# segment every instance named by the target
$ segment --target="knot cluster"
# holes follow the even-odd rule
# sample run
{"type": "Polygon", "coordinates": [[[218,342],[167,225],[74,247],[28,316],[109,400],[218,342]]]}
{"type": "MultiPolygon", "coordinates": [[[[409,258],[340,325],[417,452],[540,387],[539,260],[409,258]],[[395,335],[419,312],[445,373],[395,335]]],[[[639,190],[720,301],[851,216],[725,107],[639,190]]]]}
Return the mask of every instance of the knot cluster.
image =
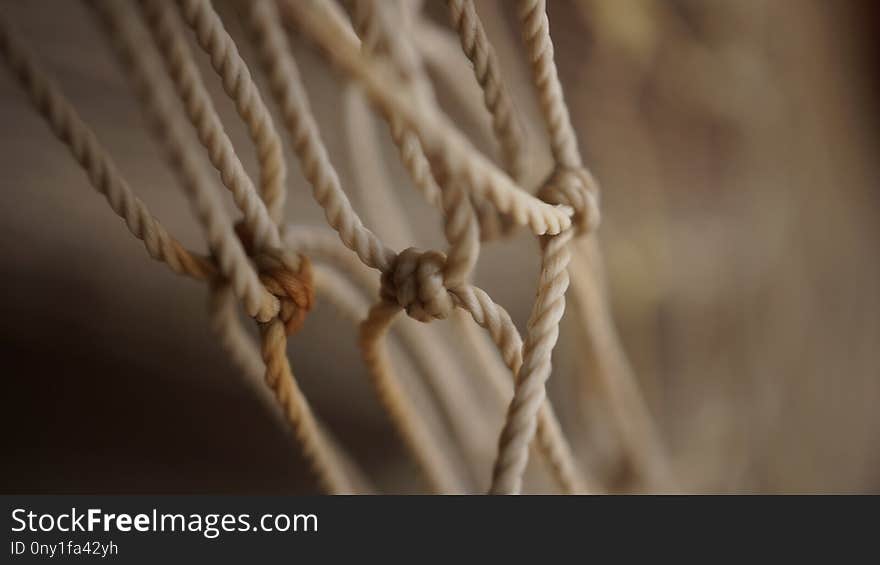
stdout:
{"type": "Polygon", "coordinates": [[[446,319],[455,306],[445,285],[444,274],[446,263],[446,255],[437,251],[422,251],[415,248],[408,248],[399,253],[389,269],[381,277],[381,295],[384,300],[394,303],[405,309],[409,316],[421,322],[428,322],[434,319],[446,319]]]}
{"type": "Polygon", "coordinates": [[[539,198],[551,204],[560,204],[570,206],[574,211],[573,221],[579,234],[589,233],[598,228],[600,222],[599,199],[599,187],[597,182],[589,172],[583,167],[576,168],[558,167],[551,174],[544,183],[538,193],[539,198]]]}
{"type": "Polygon", "coordinates": [[[235,225],[235,230],[248,254],[252,257],[257,267],[260,280],[268,292],[279,300],[278,318],[284,323],[286,335],[292,335],[300,329],[308,313],[314,305],[314,284],[311,263],[305,255],[294,256],[281,250],[254,251],[252,234],[241,221],[235,225]]]}

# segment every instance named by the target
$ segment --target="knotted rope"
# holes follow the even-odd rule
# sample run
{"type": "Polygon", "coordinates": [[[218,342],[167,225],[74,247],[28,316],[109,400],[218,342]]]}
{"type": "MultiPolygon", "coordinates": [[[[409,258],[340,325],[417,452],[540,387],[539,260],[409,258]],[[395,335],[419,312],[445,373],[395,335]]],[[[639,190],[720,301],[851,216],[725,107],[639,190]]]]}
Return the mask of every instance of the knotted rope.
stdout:
{"type": "MultiPolygon", "coordinates": [[[[437,492],[466,492],[466,483],[443,453],[432,430],[413,408],[383,349],[383,338],[400,311],[424,323],[447,318],[459,307],[489,333],[515,383],[493,471],[491,493],[519,493],[533,437],[564,492],[581,492],[594,486],[581,473],[545,393],[568,285],[569,244],[574,236],[592,234],[599,225],[599,188],[582,161],[557,74],[544,0],[520,0],[520,21],[555,165],[535,197],[522,190],[523,142],[496,57],[471,0],[447,0],[451,19],[483,95],[501,153],[502,170],[478,151],[440,111],[404,17],[391,3],[363,0],[353,2],[354,33],[339,10],[326,0],[277,0],[258,0],[245,4],[246,23],[301,168],[329,224],[363,264],[380,271],[379,299],[360,326],[360,344],[376,393],[431,486],[437,492]],[[314,41],[328,58],[362,86],[366,95],[386,122],[412,181],[442,212],[446,251],[409,249],[396,253],[365,226],[349,201],[325,147],[281,23],[314,41]],[[470,281],[483,240],[492,239],[515,225],[528,226],[541,243],[542,261],[536,299],[524,343],[506,311],[470,281]]],[[[178,272],[212,284],[218,308],[215,318],[219,333],[248,372],[256,372],[259,361],[228,307],[227,295],[236,297],[259,326],[264,376],[322,486],[329,492],[353,492],[343,455],[322,430],[293,375],[286,351],[287,337],[299,330],[314,303],[315,279],[310,259],[286,249],[279,230],[286,194],[286,165],[275,124],[237,47],[209,0],[177,0],[177,10],[162,0],[141,0],[140,13],[128,3],[90,0],[143,105],[155,133],[206,234],[210,255],[192,254],[174,239],[137,199],[95,137],[15,37],[0,23],[0,51],[32,102],[135,235],[143,240],[149,254],[178,272]],[[226,133],[188,45],[183,24],[190,26],[257,147],[260,181],[253,183],[226,133]],[[194,157],[194,147],[181,124],[188,120],[243,217],[234,227],[194,157]],[[154,41],[145,41],[145,22],[154,41]],[[182,111],[173,103],[174,93],[182,104],[182,111]]]]}
{"type": "Polygon", "coordinates": [[[286,335],[290,336],[296,333],[302,326],[308,313],[314,305],[314,291],[312,266],[307,256],[301,254],[293,255],[280,249],[257,251],[254,245],[253,236],[244,222],[238,222],[235,226],[235,231],[247,253],[251,256],[259,272],[259,278],[265,289],[279,300],[279,311],[277,317],[284,324],[286,335]]]}

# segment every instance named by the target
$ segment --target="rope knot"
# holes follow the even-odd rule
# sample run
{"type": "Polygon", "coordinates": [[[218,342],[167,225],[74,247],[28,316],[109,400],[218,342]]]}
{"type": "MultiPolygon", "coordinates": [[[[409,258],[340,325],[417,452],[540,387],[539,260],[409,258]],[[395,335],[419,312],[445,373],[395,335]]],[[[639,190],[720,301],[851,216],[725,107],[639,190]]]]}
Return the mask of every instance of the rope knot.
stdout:
{"type": "Polygon", "coordinates": [[[248,254],[252,257],[257,268],[260,280],[268,292],[279,300],[278,318],[283,322],[287,336],[292,335],[301,328],[308,313],[315,304],[313,274],[311,263],[305,255],[299,254],[295,255],[285,251],[274,249],[255,252],[253,245],[253,239],[249,229],[241,221],[235,225],[235,230],[248,254]]]}
{"type": "Polygon", "coordinates": [[[454,304],[445,286],[444,275],[446,256],[442,253],[435,251],[422,251],[415,248],[409,248],[404,250],[396,257],[389,270],[383,273],[381,281],[381,296],[385,300],[399,305],[404,308],[409,316],[421,322],[428,322],[434,319],[445,319],[454,308],[454,304]]]}
{"type": "Polygon", "coordinates": [[[554,170],[545,182],[538,193],[539,198],[551,204],[561,204],[569,206],[574,209],[573,221],[579,234],[586,234],[596,230],[600,222],[599,199],[599,187],[597,182],[589,172],[583,167],[573,168],[560,168],[554,170]]]}

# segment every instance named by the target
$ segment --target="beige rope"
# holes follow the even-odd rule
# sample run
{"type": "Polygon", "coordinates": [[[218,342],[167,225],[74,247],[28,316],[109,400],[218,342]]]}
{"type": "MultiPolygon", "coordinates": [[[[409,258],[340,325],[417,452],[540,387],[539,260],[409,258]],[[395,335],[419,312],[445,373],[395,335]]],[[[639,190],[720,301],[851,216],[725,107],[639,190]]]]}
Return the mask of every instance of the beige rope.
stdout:
{"type": "MultiPolygon", "coordinates": [[[[286,353],[287,334],[297,329],[305,312],[311,307],[311,286],[308,261],[301,257],[276,251],[255,257],[260,268],[259,287],[275,300],[276,309],[270,317],[261,321],[262,357],[266,367],[265,380],[274,393],[322,487],[329,492],[352,492],[353,488],[318,425],[293,376],[286,353]]],[[[155,124],[159,139],[168,150],[169,158],[184,185],[189,187],[192,198],[211,200],[213,193],[202,183],[194,165],[181,167],[179,163],[189,163],[191,157],[184,144],[175,114],[168,100],[170,87],[162,79],[159,62],[150,50],[143,49],[142,32],[132,10],[125,8],[120,2],[96,2],[92,4],[132,80],[148,114],[155,124]]],[[[224,241],[231,240],[237,250],[235,268],[255,274],[254,268],[243,254],[242,246],[220,207],[200,216],[211,240],[211,228],[220,222],[225,222],[224,241]]],[[[244,247],[250,249],[254,243],[244,236],[244,247]]]]}
{"type": "Polygon", "coordinates": [[[459,36],[462,49],[472,64],[475,77],[483,92],[484,103],[492,118],[492,127],[501,148],[502,158],[506,170],[514,180],[521,182],[523,170],[523,146],[522,133],[515,116],[512,102],[501,78],[499,65],[493,48],[488,38],[475,8],[473,0],[447,0],[451,21],[459,36]]]}
{"type": "MultiPolygon", "coordinates": [[[[273,0],[260,0],[247,5],[247,23],[301,167],[331,227],[362,263],[381,272],[380,298],[361,325],[361,348],[378,396],[435,492],[465,492],[468,487],[424,420],[414,410],[384,351],[384,337],[400,310],[422,323],[445,318],[459,306],[489,333],[515,379],[515,389],[501,436],[490,489],[494,493],[520,493],[530,445],[534,436],[564,492],[582,492],[596,487],[581,476],[545,392],[569,281],[570,244],[575,232],[590,233],[598,226],[598,186],[583,165],[556,70],[544,0],[521,0],[519,12],[526,47],[556,166],[535,198],[521,190],[522,141],[492,48],[471,0],[448,0],[450,14],[466,56],[471,60],[509,176],[476,150],[439,110],[417,51],[409,39],[411,13],[398,13],[396,4],[359,0],[353,6],[362,45],[334,6],[325,0],[281,1],[282,15],[273,0]],[[402,159],[416,186],[443,211],[447,253],[409,248],[397,254],[366,228],[348,200],[324,145],[280,21],[291,23],[359,84],[389,125],[402,159]],[[469,281],[480,251],[480,238],[492,238],[503,230],[498,213],[542,236],[542,263],[537,295],[524,344],[506,311],[469,281]]],[[[286,351],[287,337],[298,329],[313,301],[310,262],[285,248],[278,225],[284,208],[286,171],[281,142],[248,69],[209,0],[178,0],[179,9],[222,81],[256,146],[260,168],[260,191],[255,188],[226,133],[204,85],[176,14],[161,0],[143,0],[143,12],[190,122],[244,217],[237,233],[196,161],[156,54],[143,43],[143,27],[128,4],[91,0],[143,104],[170,163],[202,225],[212,254],[210,259],[191,254],[172,238],[133,194],[93,134],[0,21],[0,49],[22,87],[58,137],[66,143],[91,180],[154,258],[167,262],[174,271],[210,281],[214,289],[213,323],[224,344],[248,375],[261,370],[323,488],[330,492],[354,492],[357,472],[319,424],[295,380],[286,351]],[[259,358],[232,310],[232,295],[242,301],[246,312],[260,322],[261,354],[259,358]]],[[[327,242],[284,229],[284,240],[299,239],[300,249],[327,242]]],[[[362,288],[376,288],[361,272],[349,271],[362,288]]]]}
{"type": "MultiPolygon", "coordinates": [[[[403,210],[398,211],[388,188],[389,179],[381,175],[378,163],[381,159],[377,152],[364,152],[363,144],[376,136],[358,90],[350,88],[346,91],[348,136],[352,146],[352,156],[360,181],[358,185],[363,186],[366,178],[370,179],[369,194],[365,194],[365,204],[370,204],[369,210],[376,206],[400,220],[387,228],[394,231],[396,240],[411,241],[413,237],[403,210]]],[[[506,313],[496,305],[481,290],[468,287],[453,297],[463,296],[468,298],[474,320],[491,330],[512,374],[516,375],[521,364],[521,338],[506,313]],[[482,296],[480,303],[475,303],[474,295],[482,296]],[[500,320],[507,323],[501,324],[490,322],[500,320]]],[[[458,414],[451,422],[461,444],[469,455],[472,466],[482,459],[483,452],[477,440],[486,425],[474,414],[463,410],[471,396],[466,392],[460,392],[442,405],[458,414]]],[[[494,394],[505,402],[509,396],[504,366],[498,368],[490,345],[485,343],[482,335],[474,334],[469,322],[459,317],[454,317],[457,331],[462,333],[464,345],[474,349],[482,370],[489,379],[494,394]]],[[[559,449],[554,446],[565,443],[549,401],[539,414],[538,437],[542,452],[547,453],[556,477],[575,475],[564,470],[573,468],[573,464],[553,454],[570,452],[567,447],[559,449]]],[[[594,485],[578,487],[578,483],[587,483],[584,479],[560,480],[565,492],[598,491],[594,485]]],[[[426,359],[438,348],[445,350],[443,341],[435,336],[432,349],[424,348],[418,339],[408,346],[422,351],[426,359]]],[[[427,158],[420,152],[416,154],[424,164],[424,171],[435,191],[439,191],[428,168],[427,158]]],[[[444,391],[458,381],[455,374],[449,374],[438,391],[444,391]]],[[[440,367],[450,363],[439,362],[427,364],[423,370],[430,376],[440,367]]],[[[401,152],[401,157],[406,160],[406,152],[401,152]]],[[[443,207],[438,193],[438,206],[443,207]]],[[[441,393],[437,399],[448,398],[441,393]]],[[[362,28],[369,22],[362,20],[362,28]]],[[[408,331],[403,336],[413,336],[408,331]]]]}
{"type": "Polygon", "coordinates": [[[266,365],[266,381],[275,393],[278,401],[282,407],[301,445],[306,459],[311,465],[313,470],[326,493],[333,494],[351,493],[355,490],[349,481],[326,439],[320,429],[308,403],[298,386],[291,370],[286,351],[287,338],[283,323],[277,318],[261,326],[263,360],[266,365]]]}
{"type": "Polygon", "coordinates": [[[557,166],[569,169],[577,169],[583,167],[575,134],[570,119],[554,60],[553,42],[550,38],[548,17],[546,11],[546,0],[518,0],[518,13],[522,31],[543,116],[550,138],[551,149],[557,166]]]}
{"type": "MultiPolygon", "coordinates": [[[[499,453],[495,464],[491,492],[498,494],[517,494],[521,491],[523,474],[528,460],[528,445],[535,434],[539,409],[546,395],[545,385],[552,368],[551,354],[559,335],[559,324],[565,308],[565,293],[569,284],[568,266],[572,258],[568,246],[573,234],[568,230],[557,235],[544,238],[538,293],[531,315],[523,356],[523,365],[508,412],[507,420],[499,440],[499,453]]],[[[520,0],[519,16],[546,127],[548,131],[556,168],[541,190],[542,198],[564,203],[574,207],[578,231],[588,233],[598,226],[598,187],[583,166],[556,70],[544,0],[520,0]]]]}
{"type": "Polygon", "coordinates": [[[383,343],[383,338],[401,308],[397,304],[383,301],[372,307],[367,317],[360,325],[360,343],[362,352],[374,389],[406,446],[415,459],[423,476],[434,493],[464,493],[468,490],[448,459],[439,456],[443,451],[431,432],[425,425],[423,420],[412,410],[410,402],[392,367],[383,343]]]}
{"type": "Polygon", "coordinates": [[[279,248],[280,238],[268,210],[245,170],[227,134],[199,73],[197,66],[187,42],[181,22],[173,6],[165,0],[144,0],[141,4],[151,32],[183,104],[185,110],[213,164],[221,174],[222,181],[229,189],[238,208],[242,211],[245,221],[254,237],[255,244],[260,248],[279,248]]]}
{"type": "Polygon", "coordinates": [[[509,408],[506,422],[499,441],[499,454],[495,464],[491,493],[496,494],[517,494],[521,491],[523,474],[528,460],[528,446],[536,432],[538,412],[546,396],[545,384],[551,372],[551,354],[559,335],[559,322],[565,310],[565,295],[569,282],[567,267],[570,260],[570,253],[567,247],[573,233],[568,230],[557,236],[545,238],[538,294],[528,325],[527,335],[523,348],[523,366],[518,376],[514,396],[509,408]]]}
{"type": "MultiPolygon", "coordinates": [[[[471,439],[480,433],[467,425],[481,425],[468,417],[468,412],[460,410],[469,400],[466,390],[456,385],[448,368],[454,367],[454,361],[445,355],[440,341],[422,339],[414,332],[402,329],[394,335],[400,342],[406,354],[412,358],[418,368],[427,376],[426,380],[443,406],[454,408],[454,414],[445,415],[456,432],[465,435],[465,439],[471,439]]],[[[303,227],[291,227],[285,231],[285,243],[290,248],[333,263],[348,275],[356,284],[370,295],[375,294],[375,279],[365,270],[360,262],[340,244],[339,240],[329,232],[323,232],[303,227]]],[[[406,399],[403,395],[403,389],[392,369],[388,370],[392,371],[390,388],[401,391],[399,398],[406,399]]],[[[371,378],[377,381],[374,386],[385,386],[384,375],[374,376],[371,371],[371,378]]],[[[434,449],[439,450],[443,447],[440,442],[431,440],[434,449]]],[[[400,419],[392,418],[395,428],[399,426],[400,419]]],[[[447,450],[442,450],[442,456],[454,456],[447,450]]],[[[353,319],[357,323],[361,323],[363,315],[353,319]]],[[[479,452],[465,451],[473,456],[479,452]]],[[[462,442],[463,447],[468,442],[462,442]]],[[[423,476],[429,475],[423,471],[423,476]]]]}
{"type": "Polygon", "coordinates": [[[290,135],[303,172],[312,187],[315,199],[324,210],[326,218],[331,227],[337,231],[343,243],[357,253],[358,257],[368,266],[380,269],[388,268],[394,254],[371,231],[364,226],[341,187],[338,175],[330,160],[311,112],[295,61],[287,46],[287,40],[278,22],[279,18],[274,3],[270,0],[258,0],[250,4],[248,23],[266,73],[273,96],[279,108],[284,124],[290,135]]]}
{"type": "Polygon", "coordinates": [[[92,186],[105,197],[112,210],[125,221],[130,232],[143,242],[150,257],[167,264],[175,273],[183,274],[202,281],[214,276],[215,267],[209,260],[186,250],[149,211],[144,203],[136,196],[112,159],[93,132],[83,121],[55,84],[38,66],[33,55],[2,19],[0,19],[0,51],[10,71],[33,105],[59,140],[63,142],[86,173],[92,186]]]}
{"type": "MultiPolygon", "coordinates": [[[[427,325],[416,331],[400,326],[394,327],[400,330],[392,334],[402,339],[418,373],[422,376],[461,455],[473,482],[472,491],[479,491],[491,451],[496,434],[487,427],[487,411],[475,394],[475,385],[463,369],[464,365],[460,349],[449,342],[449,333],[435,325],[427,325]]],[[[411,221],[393,186],[381,147],[375,116],[359,89],[350,83],[344,92],[344,125],[349,149],[348,154],[352,170],[357,171],[357,181],[351,184],[359,191],[358,203],[362,206],[362,213],[365,220],[376,226],[378,234],[399,248],[417,240],[411,221]],[[398,218],[395,222],[382,221],[389,217],[398,218]]],[[[492,376],[503,384],[508,384],[506,368],[495,360],[494,348],[481,334],[464,341],[464,347],[478,346],[480,353],[491,359],[492,376]]],[[[455,315],[453,332],[471,334],[477,330],[471,322],[455,315]]],[[[459,453],[449,453],[449,457],[456,457],[459,453]]]]}
{"type": "Polygon", "coordinates": [[[527,225],[538,235],[558,233],[570,225],[567,208],[550,206],[519,190],[510,178],[476,150],[468,140],[442,116],[438,109],[399,81],[397,76],[379,61],[364,56],[346,33],[345,28],[329,12],[324,3],[317,0],[294,2],[284,0],[281,4],[285,9],[283,14],[291,19],[302,33],[315,41],[335,64],[347,72],[350,77],[359,81],[372,101],[386,112],[398,112],[417,134],[426,153],[447,169],[450,176],[459,179],[474,197],[489,199],[501,211],[509,214],[518,224],[527,225]]]}
{"type": "Polygon", "coordinates": [[[276,131],[270,114],[258,91],[247,66],[242,59],[234,42],[225,29],[221,20],[209,0],[178,0],[178,6],[186,21],[194,31],[198,42],[209,56],[213,67],[220,76],[226,93],[235,101],[237,111],[246,124],[257,151],[261,175],[261,191],[265,196],[272,218],[278,223],[283,212],[286,192],[286,165],[284,161],[281,139],[276,131]]]}
{"type": "MultiPolygon", "coordinates": [[[[523,364],[523,343],[518,331],[506,311],[498,305],[482,290],[473,286],[465,286],[451,291],[462,308],[469,312],[476,323],[487,330],[498,348],[505,363],[516,380],[523,364]]],[[[545,399],[538,412],[537,427],[537,439],[541,453],[547,460],[555,478],[565,493],[572,494],[600,491],[594,479],[585,476],[575,463],[574,457],[550,402],[545,399]]]]}
{"type": "MultiPolygon", "coordinates": [[[[391,297],[407,309],[409,316],[427,322],[433,317],[443,318],[450,309],[444,288],[455,288],[463,285],[474,265],[479,248],[478,225],[470,202],[456,184],[441,183],[445,220],[445,232],[450,245],[447,258],[431,253],[419,253],[411,249],[406,250],[397,258],[419,271],[418,280],[421,284],[417,293],[422,302],[412,298],[415,270],[410,271],[395,264],[393,283],[383,288],[394,287],[395,296],[384,298],[391,303],[391,297]],[[442,287],[437,287],[438,279],[426,275],[425,268],[442,264],[443,270],[442,287]],[[428,296],[438,297],[428,301],[428,296]]],[[[542,423],[542,443],[555,474],[566,492],[578,492],[583,490],[571,453],[552,412],[544,409],[542,423]]],[[[400,61],[399,66],[409,68],[408,75],[418,81],[419,64],[413,51],[407,50],[401,37],[379,29],[382,15],[376,4],[363,2],[367,9],[361,10],[359,27],[373,45],[386,45],[390,56],[400,61]]],[[[518,341],[519,337],[505,313],[506,331],[512,329],[518,341]]],[[[518,361],[512,361],[511,368],[515,376],[519,370],[518,361]]],[[[474,318],[479,320],[486,311],[474,309],[474,318]]],[[[415,423],[400,421],[400,426],[413,427],[415,423]]],[[[391,24],[389,14],[385,14],[385,25],[391,24]]],[[[480,301],[472,301],[471,305],[484,306],[480,301]]],[[[374,347],[378,340],[366,342],[374,347]]],[[[387,369],[382,365],[376,365],[379,370],[387,369]]],[[[387,284],[389,278],[383,277],[387,284]]],[[[485,293],[480,295],[488,299],[485,293]]],[[[374,375],[381,380],[381,375],[374,375]]]]}
{"type": "MultiPolygon", "coordinates": [[[[451,247],[445,260],[443,285],[448,289],[463,285],[467,276],[474,265],[479,247],[477,224],[470,202],[456,184],[449,185],[441,181],[446,220],[445,231],[451,247]]],[[[545,449],[554,472],[566,492],[582,492],[583,488],[570,449],[552,412],[547,409],[541,411],[542,421],[541,445],[545,449]]],[[[418,291],[422,302],[413,302],[409,296],[401,296],[400,289],[402,285],[411,281],[394,281],[399,305],[408,302],[407,311],[410,316],[420,320],[421,312],[414,315],[412,307],[424,305],[437,306],[437,299],[425,300],[430,295],[437,297],[446,295],[435,287],[424,285],[425,281],[437,281],[425,276],[425,260],[433,260],[433,255],[426,253],[418,256],[419,279],[422,283],[418,291]]],[[[386,30],[384,36],[390,55],[409,67],[409,76],[419,77],[419,65],[413,51],[405,48],[405,39],[386,30]]],[[[436,310],[424,312],[434,317],[446,317],[441,313],[448,308],[442,303],[436,310]]],[[[373,31],[374,41],[379,42],[384,38],[373,31]]],[[[519,369],[513,362],[511,368],[514,375],[518,375],[519,369]]],[[[553,349],[551,344],[548,350],[546,363],[549,377],[549,351],[553,349]]],[[[559,308],[559,318],[564,310],[564,298],[559,308]]],[[[546,330],[541,330],[542,334],[548,334],[549,323],[546,330]]],[[[390,18],[385,20],[384,25],[391,24],[390,18]]],[[[536,406],[543,406],[543,397],[536,406]]],[[[396,268],[395,275],[400,275],[400,269],[396,268]]],[[[370,27],[368,17],[366,28],[370,27]]],[[[512,323],[504,327],[510,329],[512,323]]],[[[381,18],[375,18],[381,24],[381,18]]],[[[560,292],[564,295],[565,287],[560,292]]]]}

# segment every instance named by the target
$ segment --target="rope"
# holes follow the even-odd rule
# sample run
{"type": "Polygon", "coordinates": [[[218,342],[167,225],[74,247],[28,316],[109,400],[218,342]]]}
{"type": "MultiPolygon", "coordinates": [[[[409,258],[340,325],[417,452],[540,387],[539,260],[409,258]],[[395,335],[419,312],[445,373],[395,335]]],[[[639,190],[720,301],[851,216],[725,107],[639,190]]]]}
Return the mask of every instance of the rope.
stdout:
{"type": "Polygon", "coordinates": [[[272,218],[278,223],[283,211],[286,192],[285,185],[286,171],[281,140],[275,129],[271,116],[257,89],[246,64],[241,57],[234,42],[225,29],[220,18],[209,0],[177,0],[181,14],[194,31],[198,42],[209,56],[213,67],[222,79],[224,89],[235,102],[237,111],[246,124],[257,151],[261,174],[261,191],[267,202],[272,218]]]}
{"type": "Polygon", "coordinates": [[[522,133],[515,116],[510,96],[501,79],[500,68],[496,55],[476,11],[473,0],[447,0],[451,21],[459,36],[462,50],[473,65],[474,75],[483,92],[484,103],[492,118],[492,127],[501,148],[502,160],[506,170],[515,181],[522,182],[524,155],[522,133]]]}
{"type": "MultiPolygon", "coordinates": [[[[137,198],[95,136],[17,38],[0,22],[0,51],[16,79],[57,137],[64,142],[102,195],[154,258],[167,263],[173,271],[210,283],[212,324],[225,348],[247,376],[261,374],[322,488],[335,494],[369,487],[341,448],[320,425],[295,378],[286,351],[288,337],[299,330],[314,302],[316,280],[307,254],[313,253],[340,267],[362,289],[377,289],[361,265],[380,271],[379,298],[360,323],[360,347],[377,396],[434,492],[468,492],[468,484],[425,418],[420,416],[390,364],[384,339],[400,311],[423,323],[447,318],[459,307],[488,332],[514,382],[514,392],[499,440],[490,489],[492,493],[520,493],[533,438],[561,489],[568,494],[598,489],[580,470],[545,392],[569,283],[570,244],[575,235],[592,233],[599,225],[599,188],[582,161],[556,69],[545,0],[520,0],[518,14],[555,165],[535,197],[520,188],[524,163],[523,140],[495,53],[471,0],[447,0],[450,17],[481,91],[501,153],[504,171],[479,152],[439,109],[419,52],[409,37],[414,16],[394,3],[360,0],[353,3],[354,30],[337,7],[323,0],[281,1],[259,0],[242,5],[246,25],[302,171],[329,224],[350,254],[314,230],[280,227],[286,196],[286,169],[280,136],[244,60],[209,0],[177,0],[178,11],[162,0],[141,0],[142,23],[129,3],[89,0],[146,111],[155,134],[205,233],[210,257],[192,254],[173,238],[137,198]],[[364,225],[342,187],[319,130],[282,22],[314,41],[327,58],[361,86],[372,105],[387,122],[402,161],[417,188],[442,212],[446,250],[392,249],[364,225]],[[480,241],[494,238],[515,225],[527,226],[541,240],[542,258],[537,292],[524,342],[507,312],[470,281],[480,253],[480,241]],[[260,173],[258,187],[245,170],[205,86],[183,29],[189,25],[245,124],[257,152],[260,173]],[[243,217],[234,225],[194,155],[198,147],[186,134],[184,114],[243,217]],[[237,299],[261,330],[259,350],[246,335],[234,310],[237,299]],[[153,40],[144,42],[145,21],[153,40]]],[[[333,269],[319,270],[330,297],[350,318],[362,316],[365,309],[333,269]]],[[[409,352],[419,356],[425,344],[404,336],[409,352]]]]}
{"type": "Polygon", "coordinates": [[[573,233],[568,230],[557,236],[545,238],[538,293],[527,328],[527,335],[523,348],[523,366],[518,376],[513,399],[508,410],[507,419],[499,441],[499,454],[494,467],[491,494],[518,494],[522,487],[522,478],[528,459],[529,445],[536,432],[538,412],[546,396],[545,384],[551,373],[551,355],[559,334],[559,324],[565,309],[565,295],[569,282],[567,268],[571,257],[567,245],[573,233]]]}
{"type": "Polygon", "coordinates": [[[271,92],[279,108],[283,122],[293,142],[293,146],[303,172],[312,187],[314,198],[325,211],[325,216],[330,226],[337,231],[343,243],[357,253],[358,257],[369,267],[381,269],[387,268],[393,258],[393,253],[368,229],[364,226],[341,187],[338,174],[332,164],[311,111],[295,61],[287,46],[287,41],[278,22],[279,18],[274,3],[270,0],[258,0],[251,3],[247,20],[269,82],[271,92]]]}
{"type": "Polygon", "coordinates": [[[165,263],[176,273],[189,276],[198,280],[205,280],[214,276],[216,267],[206,258],[192,253],[184,248],[149,211],[146,205],[135,195],[113,160],[92,131],[84,122],[56,85],[38,66],[33,55],[2,19],[0,19],[0,52],[13,76],[39,114],[43,117],[55,136],[66,145],[75,159],[86,173],[94,189],[104,196],[113,211],[124,220],[130,232],[143,243],[151,258],[165,263]]]}
{"type": "MultiPolygon", "coordinates": [[[[286,353],[287,336],[299,329],[305,314],[312,306],[312,284],[308,259],[278,250],[256,250],[253,266],[243,253],[255,253],[255,240],[246,229],[233,230],[221,208],[208,208],[201,218],[211,242],[211,231],[217,224],[226,223],[223,241],[235,241],[234,268],[250,273],[259,272],[258,286],[274,300],[275,308],[270,316],[263,318],[264,311],[253,315],[260,324],[262,358],[265,365],[265,381],[273,392],[321,486],[329,493],[353,492],[353,488],[319,426],[294,378],[286,353]]],[[[123,9],[118,2],[92,2],[95,11],[132,81],[156,130],[158,139],[167,150],[170,161],[194,200],[212,201],[211,193],[200,178],[183,141],[183,136],[169,101],[168,89],[159,72],[159,64],[148,50],[141,49],[143,42],[139,41],[139,30],[132,11],[123,9]]],[[[222,266],[223,257],[217,257],[222,266]]]]}
{"type": "Polygon", "coordinates": [[[289,17],[300,31],[318,44],[331,61],[360,83],[374,104],[385,112],[399,113],[404,120],[418,135],[425,152],[448,170],[450,176],[459,179],[473,196],[489,200],[502,212],[509,214],[517,224],[529,226],[536,235],[559,233],[570,225],[569,210],[549,205],[520,190],[510,178],[491,163],[441,114],[434,104],[417,95],[380,61],[364,56],[323,2],[312,0],[297,2],[283,0],[284,15],[289,17]]]}
{"type": "Polygon", "coordinates": [[[267,208],[245,170],[226,132],[200,75],[192,53],[187,43],[181,21],[171,4],[164,0],[145,0],[141,4],[155,44],[159,49],[186,112],[213,164],[220,173],[224,184],[230,191],[237,206],[242,212],[244,219],[260,248],[280,246],[280,241],[277,230],[267,208]]]}
{"type": "MultiPolygon", "coordinates": [[[[572,229],[542,240],[542,263],[537,296],[529,322],[523,353],[523,365],[499,441],[499,453],[494,466],[491,492],[497,494],[519,494],[522,488],[522,478],[528,459],[528,446],[536,432],[538,413],[546,395],[546,383],[552,368],[551,354],[559,335],[559,324],[565,309],[565,293],[569,284],[568,266],[572,258],[568,246],[573,236],[572,229]]],[[[583,166],[556,69],[544,0],[520,0],[519,7],[520,22],[529,57],[556,168],[538,194],[546,199],[571,206],[575,212],[575,223],[580,233],[590,233],[598,227],[598,187],[583,166]]]]}

